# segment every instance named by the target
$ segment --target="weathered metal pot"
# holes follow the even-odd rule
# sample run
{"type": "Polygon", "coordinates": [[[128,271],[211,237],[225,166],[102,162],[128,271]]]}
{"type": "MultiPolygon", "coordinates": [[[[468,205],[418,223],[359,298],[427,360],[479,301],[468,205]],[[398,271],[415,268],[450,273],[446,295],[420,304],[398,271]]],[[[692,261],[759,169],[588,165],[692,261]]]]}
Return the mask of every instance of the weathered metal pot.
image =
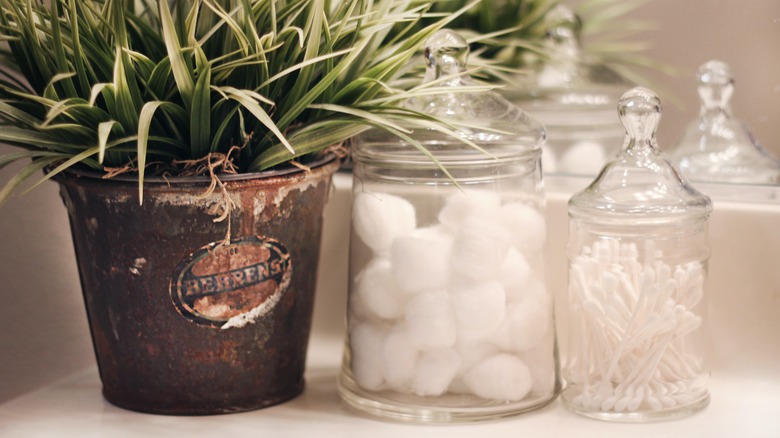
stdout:
{"type": "Polygon", "coordinates": [[[340,164],[332,157],[319,161],[309,172],[298,169],[221,177],[234,204],[230,218],[231,242],[223,245],[229,221],[215,222],[215,213],[224,199],[219,189],[207,197],[202,196],[209,184],[208,177],[145,179],[143,205],[139,205],[138,182],[129,178],[100,179],[99,175],[73,171],[56,176],[69,216],[88,317],[105,398],[113,404],[133,410],[162,414],[197,415],[244,411],[281,403],[301,393],[316,282],[323,211],[330,189],[331,177],[340,164]]]}

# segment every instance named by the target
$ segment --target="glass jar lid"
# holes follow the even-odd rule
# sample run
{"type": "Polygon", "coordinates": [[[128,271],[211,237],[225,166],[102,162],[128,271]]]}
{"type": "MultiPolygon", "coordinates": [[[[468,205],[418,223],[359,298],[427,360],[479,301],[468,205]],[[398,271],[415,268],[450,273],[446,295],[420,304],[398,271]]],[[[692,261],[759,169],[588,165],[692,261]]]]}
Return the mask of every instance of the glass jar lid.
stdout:
{"type": "Polygon", "coordinates": [[[712,60],[701,65],[698,72],[698,91],[701,107],[698,118],[691,122],[678,142],[669,153],[687,177],[697,181],[748,183],[780,183],[780,162],[761,147],[746,126],[732,115],[729,103],[734,90],[734,80],[729,66],[722,61],[712,60]]]}
{"type": "Polygon", "coordinates": [[[554,126],[580,126],[584,128],[605,125],[617,125],[614,120],[614,109],[620,96],[631,85],[622,76],[606,66],[588,59],[582,49],[580,36],[582,24],[580,18],[565,6],[559,5],[550,13],[549,18],[553,24],[548,30],[544,46],[545,60],[538,62],[527,77],[520,77],[507,91],[507,97],[514,102],[521,102],[526,109],[550,129],[554,126]]]}
{"type": "Polygon", "coordinates": [[[538,156],[546,136],[544,127],[502,96],[477,83],[469,76],[467,62],[469,48],[467,42],[454,31],[445,29],[437,32],[427,41],[424,53],[426,65],[426,71],[421,89],[428,88],[431,92],[409,100],[406,106],[408,110],[420,113],[420,122],[414,126],[403,126],[411,131],[408,136],[424,146],[427,152],[423,154],[406,141],[375,129],[362,134],[357,141],[357,145],[384,144],[382,148],[357,148],[353,153],[356,159],[365,158],[381,159],[384,154],[397,159],[400,154],[410,160],[430,160],[429,153],[441,160],[492,160],[517,157],[521,155],[538,156]],[[445,133],[430,123],[434,118],[449,125],[450,131],[445,133]]]}
{"type": "Polygon", "coordinates": [[[585,220],[592,218],[602,221],[630,221],[635,224],[650,224],[672,220],[697,219],[707,216],[713,208],[709,198],[689,184],[658,146],[656,139],[656,132],[661,116],[660,100],[655,93],[643,87],[636,87],[625,93],[618,102],[618,114],[626,133],[624,143],[619,153],[606,164],[598,176],[587,188],[573,196],[569,202],[570,216],[585,220]]]}

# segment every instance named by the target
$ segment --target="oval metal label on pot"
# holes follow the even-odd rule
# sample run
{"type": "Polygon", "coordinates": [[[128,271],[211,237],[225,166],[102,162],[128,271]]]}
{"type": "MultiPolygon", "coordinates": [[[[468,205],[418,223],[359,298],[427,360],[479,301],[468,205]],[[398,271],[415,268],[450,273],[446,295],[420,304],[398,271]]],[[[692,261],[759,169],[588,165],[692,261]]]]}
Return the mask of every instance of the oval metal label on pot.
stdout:
{"type": "Polygon", "coordinates": [[[267,237],[253,236],[231,240],[229,245],[214,242],[196,251],[179,264],[172,279],[171,294],[176,307],[181,314],[192,321],[204,325],[223,328],[242,327],[257,320],[274,308],[289,285],[292,271],[292,264],[286,248],[278,241],[267,237]]]}

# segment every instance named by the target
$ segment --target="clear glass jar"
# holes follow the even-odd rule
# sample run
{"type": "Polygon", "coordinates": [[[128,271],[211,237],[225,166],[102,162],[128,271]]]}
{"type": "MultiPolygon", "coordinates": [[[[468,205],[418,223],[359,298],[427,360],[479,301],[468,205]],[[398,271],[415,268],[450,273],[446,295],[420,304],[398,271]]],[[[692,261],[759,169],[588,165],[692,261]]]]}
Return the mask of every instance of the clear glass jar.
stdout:
{"type": "Polygon", "coordinates": [[[624,94],[618,105],[620,119],[626,130],[626,140],[617,157],[609,162],[591,185],[569,200],[570,232],[568,248],[569,265],[567,354],[564,359],[562,400],[569,409],[586,416],[613,421],[645,421],[686,415],[707,406],[709,399],[707,385],[709,374],[705,359],[706,311],[704,288],[709,254],[707,223],[712,207],[710,199],[690,186],[656,145],[655,133],[660,117],[660,101],[649,89],[635,88],[624,94]]]}
{"type": "Polygon", "coordinates": [[[544,52],[547,58],[537,63],[529,75],[519,76],[507,86],[503,93],[506,98],[525,109],[529,114],[545,126],[548,136],[543,152],[543,166],[545,174],[558,174],[594,176],[617,151],[623,136],[623,130],[614,115],[618,99],[629,86],[629,82],[609,67],[586,58],[580,42],[581,21],[567,6],[559,5],[550,14],[549,20],[555,24],[548,29],[544,52]]]}
{"type": "Polygon", "coordinates": [[[344,360],[339,381],[340,394],[352,407],[382,417],[415,422],[464,422],[507,416],[540,407],[554,399],[558,391],[557,358],[553,318],[553,300],[545,285],[543,256],[546,234],[540,150],[545,129],[495,93],[457,90],[471,83],[465,73],[466,42],[451,31],[443,31],[431,37],[426,52],[428,67],[427,81],[437,81],[452,90],[410,103],[412,109],[451,121],[459,126],[458,136],[472,145],[425,127],[423,121],[408,134],[418,145],[371,130],[353,142],[353,194],[349,300],[344,360]]]}
{"type": "Polygon", "coordinates": [[[677,143],[670,150],[669,154],[686,177],[693,181],[763,184],[780,184],[780,161],[762,148],[745,125],[732,116],[729,103],[734,90],[734,80],[728,65],[722,61],[712,60],[701,65],[698,74],[698,92],[701,104],[699,117],[690,123],[677,143]]]}

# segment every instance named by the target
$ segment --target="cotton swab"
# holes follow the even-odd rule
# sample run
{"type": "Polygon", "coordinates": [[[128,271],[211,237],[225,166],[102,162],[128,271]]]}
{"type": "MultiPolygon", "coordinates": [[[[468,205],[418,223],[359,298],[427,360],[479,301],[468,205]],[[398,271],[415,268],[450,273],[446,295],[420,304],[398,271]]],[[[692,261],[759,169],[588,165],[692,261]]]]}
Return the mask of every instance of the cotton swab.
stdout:
{"type": "Polygon", "coordinates": [[[693,263],[671,266],[663,262],[663,253],[652,240],[645,241],[641,252],[634,244],[622,244],[615,240],[602,240],[582,249],[581,254],[571,260],[569,289],[571,311],[578,326],[580,341],[574,344],[580,350],[570,359],[568,375],[572,382],[582,386],[582,392],[572,398],[571,402],[589,410],[628,412],[646,409],[655,410],[667,408],[690,402],[701,396],[704,386],[692,384],[704,378],[700,362],[692,359],[682,340],[701,326],[702,318],[693,312],[703,296],[703,270],[701,264],[693,263]],[[644,254],[644,263],[639,262],[639,253],[644,254]],[[608,360],[597,360],[600,355],[608,360]]]}

